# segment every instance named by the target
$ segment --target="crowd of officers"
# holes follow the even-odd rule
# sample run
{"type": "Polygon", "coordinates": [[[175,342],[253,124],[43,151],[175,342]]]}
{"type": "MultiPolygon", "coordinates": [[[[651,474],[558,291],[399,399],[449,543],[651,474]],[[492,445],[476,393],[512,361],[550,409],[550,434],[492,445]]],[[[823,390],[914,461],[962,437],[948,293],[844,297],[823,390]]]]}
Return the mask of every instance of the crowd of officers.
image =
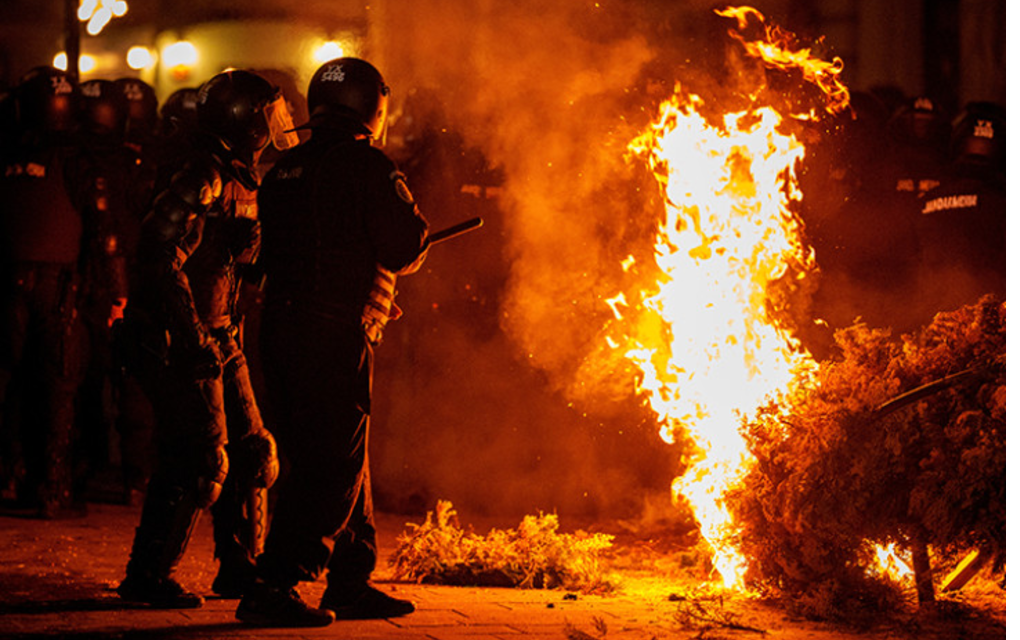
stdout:
{"type": "Polygon", "coordinates": [[[400,313],[393,303],[397,275],[416,272],[428,252],[427,227],[400,170],[373,142],[384,137],[389,91],[379,71],[363,59],[341,58],[322,65],[306,94],[311,117],[297,129],[290,117],[295,108],[265,75],[246,70],[225,70],[196,88],[177,91],[160,106],[151,87],[138,79],[74,81],[55,67],[36,67],[2,98],[2,178],[0,182],[0,300],[0,487],[5,508],[48,519],[82,515],[97,473],[119,465],[120,500],[144,500],[119,595],[127,601],[167,608],[200,607],[204,600],[173,578],[201,511],[211,512],[219,570],[210,589],[222,597],[241,598],[236,617],[248,623],[278,626],[322,626],[340,618],[375,618],[405,615],[415,607],[369,585],[377,552],[367,457],[373,351],[388,320],[400,313]],[[242,346],[246,293],[266,284],[264,333],[277,428],[266,429],[242,346]],[[316,580],[328,571],[328,586],[320,607],[307,606],[294,588],[300,581],[316,580]],[[277,487],[277,526],[269,527],[269,489],[279,477],[282,459],[288,472],[277,487]],[[299,129],[311,133],[298,149],[299,129]]]}
{"type": "MultiPolygon", "coordinates": [[[[2,96],[0,140],[3,173],[0,185],[3,313],[0,352],[0,486],[6,506],[34,510],[46,518],[62,517],[83,508],[84,483],[91,472],[108,457],[114,419],[112,394],[125,390],[115,383],[111,331],[127,303],[130,271],[135,258],[141,221],[155,185],[155,167],[151,157],[158,140],[157,96],[147,84],[134,79],[90,81],[76,86],[63,71],[41,66],[29,72],[16,87],[2,96]]],[[[146,416],[125,415],[117,455],[125,463],[124,497],[142,489],[148,476],[146,457],[146,416]]]]}
{"type": "Polygon", "coordinates": [[[836,134],[821,147],[829,150],[829,158],[809,158],[804,185],[804,219],[809,242],[815,251],[821,275],[813,300],[813,316],[826,321],[828,328],[812,343],[814,355],[832,357],[832,331],[861,320],[874,328],[890,328],[895,335],[911,332],[931,322],[936,314],[972,304],[987,294],[1006,300],[1006,152],[1005,107],[990,101],[972,101],[951,115],[926,96],[907,98],[895,90],[854,91],[851,106],[836,134]]]}

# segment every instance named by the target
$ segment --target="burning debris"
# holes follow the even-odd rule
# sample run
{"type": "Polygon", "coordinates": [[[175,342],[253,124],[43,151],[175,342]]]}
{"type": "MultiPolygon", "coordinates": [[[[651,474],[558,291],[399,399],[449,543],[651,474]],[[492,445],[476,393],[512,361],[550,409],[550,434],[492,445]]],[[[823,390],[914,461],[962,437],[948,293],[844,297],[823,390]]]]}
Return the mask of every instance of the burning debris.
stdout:
{"type": "MultiPolygon", "coordinates": [[[[899,346],[886,333],[856,326],[838,333],[842,361],[818,363],[796,338],[796,309],[817,269],[797,212],[801,194],[796,180],[806,152],[797,132],[821,110],[796,110],[788,99],[769,104],[767,86],[747,95],[748,108],[715,115],[703,100],[677,86],[675,95],[661,105],[658,119],[629,148],[645,161],[659,184],[664,213],[656,238],[653,266],[629,256],[621,266],[645,285],[606,299],[618,322],[606,340],[638,367],[638,389],[658,418],[662,439],[688,450],[673,486],[675,500],[689,506],[715,552],[714,565],[725,585],[797,596],[812,592],[832,603],[863,594],[876,611],[895,599],[896,588],[882,592],[868,572],[879,544],[909,549],[920,602],[934,600],[928,545],[947,555],[961,545],[989,549],[1002,566],[1005,546],[1005,310],[992,301],[938,317],[933,325],[899,346]]],[[[717,12],[740,23],[731,33],[752,57],[772,71],[793,72],[818,89],[826,113],[847,108],[850,94],[838,78],[843,63],[819,61],[782,29],[763,24],[759,40],[749,40],[750,16],[763,20],[759,12],[746,7],[717,12]]]]}
{"type": "MultiPolygon", "coordinates": [[[[474,31],[472,46],[490,54],[472,60],[500,59],[495,44],[519,38],[523,68],[547,70],[540,76],[501,72],[481,104],[462,105],[461,115],[486,123],[479,143],[505,174],[500,205],[509,275],[501,291],[500,328],[531,368],[549,378],[544,388],[593,413],[613,411],[604,405],[636,403],[632,380],[648,406],[634,422],[655,423],[663,440],[679,451],[673,497],[698,520],[704,540],[713,547],[715,570],[728,586],[814,594],[833,604],[850,591],[840,582],[841,561],[866,578],[877,548],[897,541],[900,555],[908,539],[891,535],[816,539],[814,526],[830,532],[844,525],[839,518],[814,523],[827,498],[848,509],[870,497],[853,493],[869,481],[867,453],[889,447],[881,468],[872,475],[899,488],[924,479],[933,496],[940,481],[931,470],[951,459],[964,466],[981,457],[998,473],[995,442],[967,461],[942,446],[942,459],[918,458],[924,445],[920,413],[955,392],[952,387],[884,416],[874,412],[902,392],[957,372],[904,363],[919,353],[942,353],[933,341],[893,344],[888,335],[857,327],[842,332],[847,350],[840,363],[819,362],[798,341],[818,268],[805,237],[799,179],[811,146],[850,102],[840,59],[824,60],[753,9],[740,6],[715,13],[732,22],[741,60],[717,74],[702,88],[693,76],[662,101],[660,91],[628,93],[629,106],[654,98],[659,108],[646,130],[637,135],[613,91],[634,85],[633,70],[656,59],[642,39],[618,37],[596,47],[572,30],[536,29],[532,20],[503,20],[499,28],[474,31]],[[845,458],[830,458],[834,444],[818,440],[821,425],[841,434],[845,458]],[[495,109],[524,94],[538,109],[495,109]],[[829,482],[826,473],[839,465],[855,485],[829,482]],[[543,40],[567,39],[550,62],[543,40]],[[782,476],[814,463],[794,487],[782,476]],[[819,503],[801,499],[793,490],[817,490],[819,503]],[[605,60],[628,60],[628,65],[602,65],[605,60]],[[550,128],[548,113],[562,114],[550,128]],[[879,440],[864,447],[865,433],[879,440]]],[[[511,532],[480,538],[452,524],[446,506],[404,538],[397,564],[409,580],[458,582],[484,572],[505,584],[535,586],[534,573],[510,578],[480,564],[482,543],[512,547],[511,532]]],[[[953,501],[978,499],[953,482],[951,490],[923,510],[928,541],[940,558],[949,551],[953,501]]],[[[976,438],[985,417],[998,411],[995,391],[981,410],[970,410],[953,437],[976,438]]],[[[593,459],[583,445],[565,438],[561,450],[576,452],[577,468],[593,459]]],[[[479,403],[479,411],[532,409],[529,402],[479,403]]],[[[494,368],[501,391],[506,369],[494,368]]],[[[530,410],[521,424],[538,423],[530,410]]],[[[994,525],[981,540],[996,539],[994,525]]],[[[498,447],[501,459],[514,448],[498,447]]]]}
{"type": "Polygon", "coordinates": [[[978,304],[937,316],[931,325],[899,342],[884,332],[857,325],[836,334],[843,357],[821,368],[817,385],[800,397],[789,414],[774,404],[763,407],[743,428],[756,463],[742,484],[730,490],[727,500],[740,527],[733,540],[748,561],[747,583],[760,591],[797,600],[803,608],[824,618],[854,616],[845,603],[881,611],[895,599],[900,586],[872,570],[876,545],[894,543],[898,549],[910,551],[918,601],[934,600],[933,576],[950,572],[957,556],[982,548],[993,560],[994,571],[1004,568],[1006,547],[1005,442],[1006,417],[1005,394],[1006,357],[1005,306],[989,297],[978,304]],[[976,371],[973,375],[949,377],[964,370],[976,371]],[[888,402],[893,398],[908,398],[911,402],[888,402]]]}
{"type": "Polygon", "coordinates": [[[607,574],[602,557],[612,544],[612,536],[598,533],[563,534],[558,532],[559,522],[555,513],[526,516],[514,531],[494,529],[483,537],[460,527],[456,512],[450,502],[439,501],[434,512],[428,512],[424,524],[408,524],[409,529],[398,538],[398,548],[391,559],[395,577],[421,583],[550,589],[559,588],[587,593],[612,591],[614,586],[607,574]]]}

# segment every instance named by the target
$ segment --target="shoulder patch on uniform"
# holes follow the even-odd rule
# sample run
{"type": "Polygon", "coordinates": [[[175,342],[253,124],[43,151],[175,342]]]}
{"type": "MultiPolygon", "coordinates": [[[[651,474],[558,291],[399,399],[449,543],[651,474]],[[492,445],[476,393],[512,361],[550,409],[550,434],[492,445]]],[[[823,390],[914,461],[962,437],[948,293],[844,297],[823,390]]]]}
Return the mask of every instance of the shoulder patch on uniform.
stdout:
{"type": "Polygon", "coordinates": [[[397,194],[401,199],[409,204],[414,204],[414,200],[404,178],[404,175],[398,172],[394,172],[391,176],[394,181],[395,190],[397,194]]]}

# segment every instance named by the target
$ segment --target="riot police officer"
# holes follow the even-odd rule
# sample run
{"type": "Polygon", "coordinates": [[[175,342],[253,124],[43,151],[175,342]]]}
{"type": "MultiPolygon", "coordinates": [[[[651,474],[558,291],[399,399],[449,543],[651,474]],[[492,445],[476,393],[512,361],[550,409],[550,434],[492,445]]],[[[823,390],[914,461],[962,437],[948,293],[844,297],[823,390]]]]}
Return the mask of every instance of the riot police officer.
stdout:
{"type": "Polygon", "coordinates": [[[74,140],[78,127],[78,88],[65,72],[51,67],[38,67],[27,73],[13,91],[13,123],[6,129],[3,170],[0,179],[0,315],[0,437],[5,490],[20,504],[47,518],[68,514],[73,501],[71,481],[71,444],[75,394],[80,372],[77,345],[79,266],[82,237],[82,217],[72,198],[67,168],[75,152],[74,140]]]}
{"type": "Polygon", "coordinates": [[[70,166],[69,172],[83,221],[82,274],[80,313],[84,329],[83,378],[78,393],[77,421],[80,444],[78,483],[83,485],[98,472],[106,469],[110,442],[117,414],[115,403],[119,379],[115,373],[111,328],[121,315],[128,296],[128,269],[137,239],[140,220],[151,196],[148,180],[138,152],[125,144],[128,107],[124,94],[113,81],[97,79],[81,83],[82,116],[79,150],[70,166]]]}
{"type": "Polygon", "coordinates": [[[158,101],[155,91],[149,84],[137,78],[125,77],[114,81],[115,85],[122,92],[127,105],[127,119],[125,129],[125,136],[127,143],[140,153],[145,154],[150,146],[156,141],[159,124],[158,101]]]}
{"type": "Polygon", "coordinates": [[[164,138],[173,137],[183,131],[189,131],[195,128],[197,119],[198,88],[186,87],[177,90],[170,94],[160,107],[159,112],[159,137],[164,138]]]}
{"type": "Polygon", "coordinates": [[[936,312],[953,310],[963,305],[976,303],[982,295],[991,294],[1002,300],[1006,297],[1006,156],[1005,109],[999,104],[981,101],[968,103],[955,120],[951,139],[952,167],[946,179],[920,199],[913,215],[921,248],[918,310],[929,318],[936,312]]]}
{"type": "Polygon", "coordinates": [[[268,407],[284,459],[289,462],[290,473],[282,482],[265,551],[258,559],[258,582],[242,599],[235,615],[244,622],[277,626],[325,626],[337,618],[388,618],[413,612],[413,603],[389,596],[369,584],[377,553],[367,455],[373,354],[387,322],[398,314],[394,301],[396,275],[416,272],[427,253],[427,223],[419,212],[401,171],[374,143],[383,139],[390,90],[376,68],[361,59],[342,58],[323,64],[312,77],[307,94],[311,138],[283,156],[266,176],[258,197],[264,225],[262,265],[267,278],[259,344],[265,368],[268,407]],[[294,588],[301,581],[314,581],[328,569],[327,586],[318,609],[304,603],[294,588]]]}
{"type": "Polygon", "coordinates": [[[236,69],[220,73],[203,84],[199,93],[195,147],[154,200],[142,226],[137,279],[125,315],[126,327],[138,346],[133,365],[155,408],[158,461],[150,481],[124,579],[117,590],[123,599],[166,607],[200,607],[204,598],[183,588],[172,576],[201,510],[211,506],[220,570],[212,590],[229,597],[252,578],[253,531],[265,530],[265,522],[246,520],[263,517],[264,512],[243,510],[244,494],[270,487],[278,471],[274,440],[263,425],[240,344],[241,319],[237,305],[240,282],[258,254],[260,241],[255,194],[258,184],[254,170],[260,153],[270,142],[283,149],[295,141],[286,105],[276,87],[254,73],[236,69]]]}

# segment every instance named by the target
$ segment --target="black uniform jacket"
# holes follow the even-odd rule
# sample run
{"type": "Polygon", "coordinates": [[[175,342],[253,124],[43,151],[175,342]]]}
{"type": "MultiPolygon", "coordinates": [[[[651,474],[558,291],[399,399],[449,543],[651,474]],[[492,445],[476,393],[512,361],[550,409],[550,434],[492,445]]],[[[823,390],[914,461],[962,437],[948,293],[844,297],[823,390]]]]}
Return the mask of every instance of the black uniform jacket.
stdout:
{"type": "Polygon", "coordinates": [[[384,152],[341,128],[317,127],[308,141],[287,153],[267,175],[258,193],[264,231],[261,264],[266,276],[266,305],[282,304],[335,319],[345,325],[359,325],[379,267],[395,274],[408,274],[418,269],[426,252],[427,223],[418,210],[402,174],[384,152]]]}

